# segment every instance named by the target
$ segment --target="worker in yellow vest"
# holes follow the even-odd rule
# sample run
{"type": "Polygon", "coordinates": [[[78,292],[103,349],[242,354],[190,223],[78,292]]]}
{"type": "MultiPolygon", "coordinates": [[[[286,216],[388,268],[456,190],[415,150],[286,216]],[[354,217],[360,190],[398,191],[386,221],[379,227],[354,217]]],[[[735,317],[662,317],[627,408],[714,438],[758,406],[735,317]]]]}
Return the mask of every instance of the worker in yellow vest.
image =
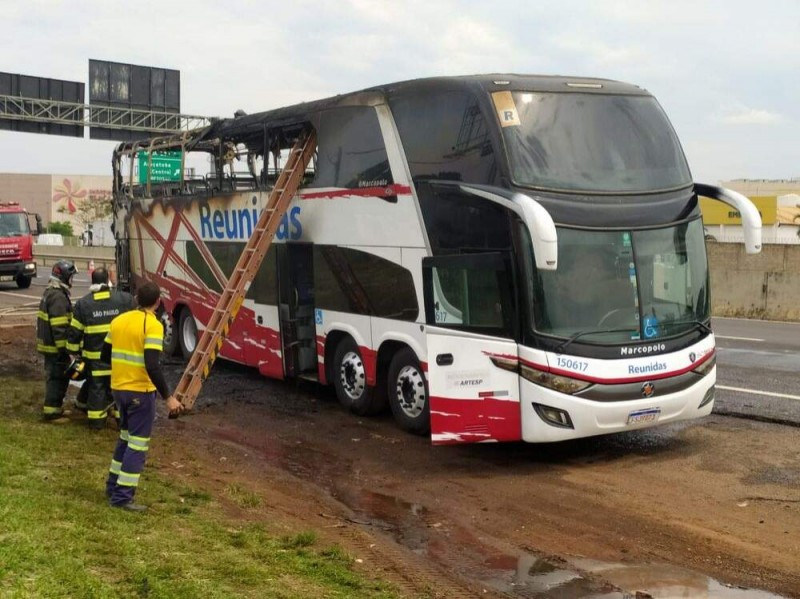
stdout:
{"type": "Polygon", "coordinates": [[[163,344],[163,326],[155,312],[160,302],[160,289],[154,282],[146,282],[138,288],[136,296],[139,308],[116,317],[111,322],[102,353],[102,359],[111,363],[111,389],[120,417],[120,436],[114,452],[106,485],[106,493],[111,506],[137,512],[147,510],[146,506],[134,503],[134,497],[145,462],[156,412],[156,394],[167,400],[167,407],[171,415],[178,415],[184,408],[176,398],[171,396],[159,362],[163,344]]]}

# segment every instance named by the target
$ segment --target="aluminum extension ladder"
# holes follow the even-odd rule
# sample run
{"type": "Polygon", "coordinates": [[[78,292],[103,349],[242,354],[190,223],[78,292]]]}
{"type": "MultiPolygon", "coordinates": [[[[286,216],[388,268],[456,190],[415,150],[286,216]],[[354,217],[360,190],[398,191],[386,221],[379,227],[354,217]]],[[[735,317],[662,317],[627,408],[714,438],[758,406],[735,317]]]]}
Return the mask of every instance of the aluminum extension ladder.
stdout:
{"type": "Polygon", "coordinates": [[[316,132],[310,126],[300,134],[291,151],[287,162],[270,194],[268,201],[223,291],[200,339],[173,394],[187,410],[192,408],[218,354],[248,290],[271,244],[280,222],[302,181],[306,169],[316,148],[316,132]]]}

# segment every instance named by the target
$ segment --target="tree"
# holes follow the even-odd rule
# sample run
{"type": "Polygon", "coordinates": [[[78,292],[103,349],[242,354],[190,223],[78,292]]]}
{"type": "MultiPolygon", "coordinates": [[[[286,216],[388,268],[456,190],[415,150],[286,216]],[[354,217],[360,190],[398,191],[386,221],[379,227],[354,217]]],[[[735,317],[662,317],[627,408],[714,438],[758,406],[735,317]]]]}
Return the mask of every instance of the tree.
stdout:
{"type": "Polygon", "coordinates": [[[47,227],[47,233],[62,234],[60,235],[70,237],[74,236],[73,228],[71,222],[52,221],[54,222],[49,223],[47,227]]]}
{"type": "Polygon", "coordinates": [[[80,200],[76,203],[76,210],[73,216],[80,224],[84,230],[97,221],[107,220],[111,215],[113,208],[112,201],[110,195],[106,197],[90,194],[88,198],[80,200]]]}

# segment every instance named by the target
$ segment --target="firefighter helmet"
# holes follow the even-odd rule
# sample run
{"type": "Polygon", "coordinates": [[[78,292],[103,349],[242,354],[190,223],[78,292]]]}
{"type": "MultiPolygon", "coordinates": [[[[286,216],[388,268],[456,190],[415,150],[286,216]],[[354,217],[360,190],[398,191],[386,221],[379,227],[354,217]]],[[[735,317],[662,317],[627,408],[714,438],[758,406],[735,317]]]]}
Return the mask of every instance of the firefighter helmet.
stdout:
{"type": "Polygon", "coordinates": [[[78,381],[86,380],[86,365],[81,357],[75,356],[71,360],[65,371],[65,373],[71,380],[78,381]]]}
{"type": "Polygon", "coordinates": [[[53,265],[52,272],[52,277],[56,278],[64,284],[71,288],[72,285],[72,277],[77,273],[77,269],[71,261],[65,260],[60,260],[53,265]]]}

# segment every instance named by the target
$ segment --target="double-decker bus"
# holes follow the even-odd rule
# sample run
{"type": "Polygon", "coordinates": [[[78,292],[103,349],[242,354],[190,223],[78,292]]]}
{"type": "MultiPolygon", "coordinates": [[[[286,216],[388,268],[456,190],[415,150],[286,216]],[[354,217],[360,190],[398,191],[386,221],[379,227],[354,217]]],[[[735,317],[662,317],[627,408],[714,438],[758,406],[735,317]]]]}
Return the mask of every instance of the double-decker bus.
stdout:
{"type": "Polygon", "coordinates": [[[156,281],[162,288],[168,350],[190,355],[267,200],[284,156],[304,127],[316,129],[317,149],[219,355],[276,378],[302,377],[333,385],[341,404],[363,416],[389,408],[401,429],[430,436],[435,444],[509,441],[548,442],[629,430],[704,416],[712,411],[716,375],[714,337],[710,329],[709,275],[698,195],[724,200],[742,214],[748,253],[760,250],[760,217],[749,200],[733,192],[694,183],[676,134],[654,96],[638,87],[610,80],[543,76],[489,75],[413,80],[216,122],[205,129],[174,137],[119,144],[113,155],[117,254],[121,282],[135,287],[143,278],[156,281]],[[167,154],[182,163],[177,180],[157,180],[155,164],[167,154]],[[210,166],[207,176],[185,167],[193,161],[210,166]],[[136,176],[136,164],[149,165],[136,176]]]}

